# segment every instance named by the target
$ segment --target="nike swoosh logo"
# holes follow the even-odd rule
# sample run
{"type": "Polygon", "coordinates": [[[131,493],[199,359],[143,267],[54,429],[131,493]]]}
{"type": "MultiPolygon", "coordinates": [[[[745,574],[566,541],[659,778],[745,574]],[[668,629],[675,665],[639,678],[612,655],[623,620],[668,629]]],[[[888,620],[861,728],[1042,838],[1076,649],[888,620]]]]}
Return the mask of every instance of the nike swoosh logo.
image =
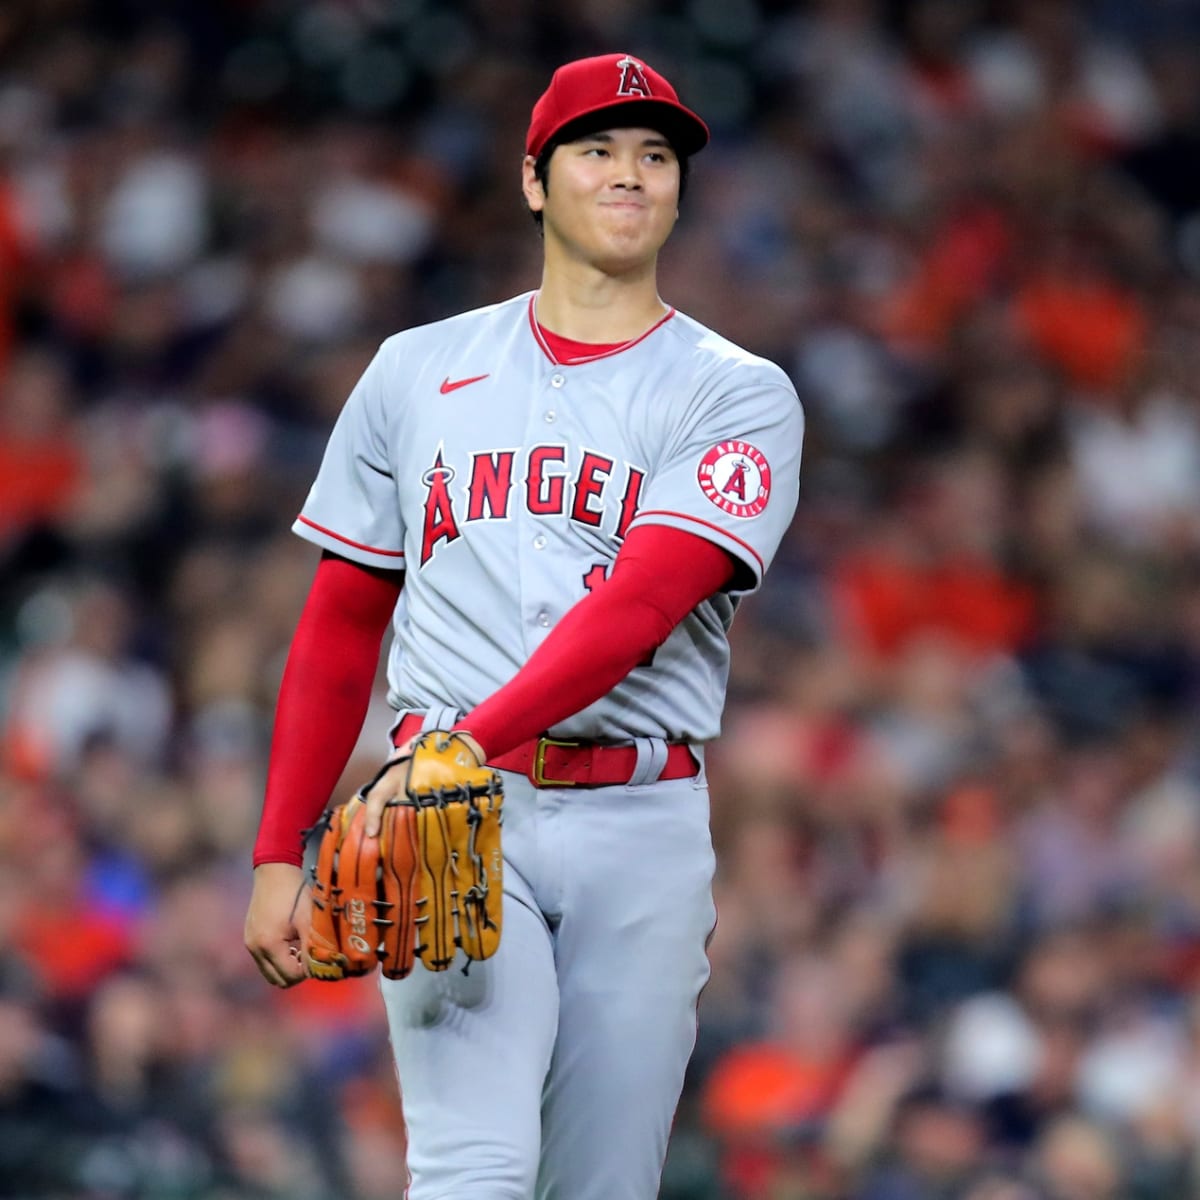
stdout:
{"type": "Polygon", "coordinates": [[[483,374],[478,376],[452,381],[447,377],[440,386],[440,390],[441,394],[448,394],[458,389],[482,380],[488,378],[489,374],[483,374]]]}

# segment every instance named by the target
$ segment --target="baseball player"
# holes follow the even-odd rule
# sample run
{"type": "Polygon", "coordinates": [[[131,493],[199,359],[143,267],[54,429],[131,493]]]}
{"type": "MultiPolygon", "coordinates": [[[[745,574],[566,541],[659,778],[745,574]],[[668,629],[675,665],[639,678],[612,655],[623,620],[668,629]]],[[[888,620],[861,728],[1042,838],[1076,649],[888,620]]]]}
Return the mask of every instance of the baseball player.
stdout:
{"type": "MultiPolygon", "coordinates": [[[[649,1200],[657,1194],[670,1126],[695,1038],[696,1001],[709,972],[704,948],[715,921],[703,745],[718,735],[728,667],[727,633],[740,597],[757,588],[796,507],[803,425],[800,403],[784,371],[723,339],[659,299],[656,258],[674,225],[688,159],[708,142],[708,129],[662,76],[634,55],[610,54],[561,66],[531,113],[522,176],[524,196],[544,235],[544,272],[539,290],[388,338],[347,400],[294,531],[323,549],[281,685],[245,940],[265,978],[283,988],[305,978],[298,949],[306,928],[300,833],[324,807],[358,737],[385,628],[394,629],[387,669],[397,748],[425,729],[461,729],[478,757],[501,771],[505,787],[503,941],[494,957],[460,971],[381,980],[409,1136],[410,1200],[649,1200]]],[[[369,791],[369,830],[403,783],[395,767],[369,791]]]]}

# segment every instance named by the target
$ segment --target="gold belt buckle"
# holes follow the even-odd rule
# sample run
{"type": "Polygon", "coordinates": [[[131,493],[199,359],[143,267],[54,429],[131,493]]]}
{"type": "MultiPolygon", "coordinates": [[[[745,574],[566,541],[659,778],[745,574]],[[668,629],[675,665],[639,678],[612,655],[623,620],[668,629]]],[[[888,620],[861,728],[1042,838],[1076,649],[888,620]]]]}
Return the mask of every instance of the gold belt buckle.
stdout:
{"type": "Polygon", "coordinates": [[[578,785],[572,780],[558,780],[547,778],[544,773],[545,767],[545,756],[548,747],[577,748],[583,745],[581,741],[563,740],[544,737],[539,739],[535,753],[532,775],[533,784],[538,787],[573,787],[578,785]]]}

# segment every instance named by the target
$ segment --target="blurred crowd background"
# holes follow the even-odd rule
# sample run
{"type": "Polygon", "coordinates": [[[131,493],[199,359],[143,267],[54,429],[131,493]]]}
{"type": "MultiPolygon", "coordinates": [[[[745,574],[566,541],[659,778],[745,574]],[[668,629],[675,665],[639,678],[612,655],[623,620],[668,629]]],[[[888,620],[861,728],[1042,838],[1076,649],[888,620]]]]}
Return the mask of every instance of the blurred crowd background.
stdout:
{"type": "MultiPolygon", "coordinates": [[[[1200,8],[1193,0],[573,0],[4,0],[0,29],[0,1196],[151,1200],[392,1200],[403,1193],[403,1128],[380,1006],[372,983],[273,991],[260,980],[240,942],[274,695],[317,552],[288,532],[342,401],[381,339],[397,329],[536,287],[541,251],[517,184],[529,108],[561,60],[616,49],[645,55],[713,125],[661,271],[667,300],[789,370],[809,414],[800,510],[763,590],[740,611],[724,739],[710,752],[720,914],[697,1046],[664,1179],[664,1200],[1189,1200],[1200,1193],[1200,8]]],[[[373,772],[388,721],[380,689],[345,784],[373,772]]]]}

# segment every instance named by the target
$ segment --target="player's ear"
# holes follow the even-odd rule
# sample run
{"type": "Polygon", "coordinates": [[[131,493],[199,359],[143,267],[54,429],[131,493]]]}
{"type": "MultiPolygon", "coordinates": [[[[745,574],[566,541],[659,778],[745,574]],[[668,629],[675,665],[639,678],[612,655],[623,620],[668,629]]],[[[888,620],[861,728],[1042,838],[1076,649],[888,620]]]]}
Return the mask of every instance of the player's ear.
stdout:
{"type": "Polygon", "coordinates": [[[527,205],[532,212],[540,212],[545,205],[545,194],[543,186],[536,173],[536,159],[532,156],[526,155],[523,161],[522,174],[522,188],[527,205]]]}

